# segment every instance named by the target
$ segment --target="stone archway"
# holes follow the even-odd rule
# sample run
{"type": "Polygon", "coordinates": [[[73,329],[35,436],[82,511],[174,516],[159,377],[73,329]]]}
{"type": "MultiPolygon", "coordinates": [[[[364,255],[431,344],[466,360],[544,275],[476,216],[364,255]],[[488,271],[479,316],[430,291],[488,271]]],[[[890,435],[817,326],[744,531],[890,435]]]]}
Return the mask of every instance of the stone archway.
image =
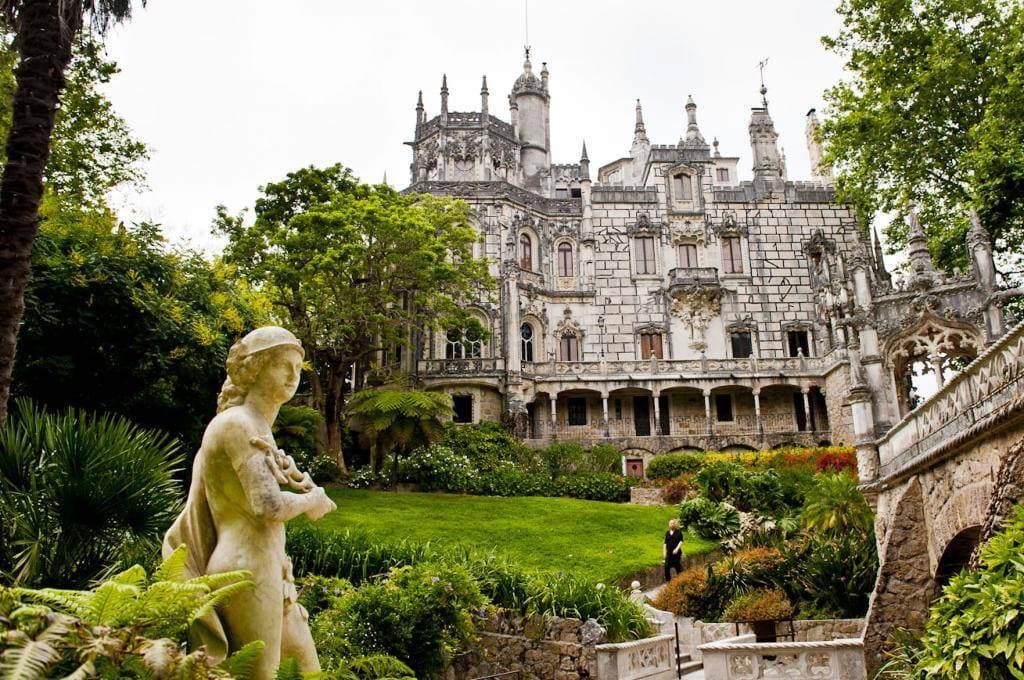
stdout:
{"type": "Polygon", "coordinates": [[[982,525],[974,525],[959,532],[946,546],[937,563],[935,576],[936,594],[947,584],[952,577],[970,565],[972,556],[980,544],[982,525]]]}

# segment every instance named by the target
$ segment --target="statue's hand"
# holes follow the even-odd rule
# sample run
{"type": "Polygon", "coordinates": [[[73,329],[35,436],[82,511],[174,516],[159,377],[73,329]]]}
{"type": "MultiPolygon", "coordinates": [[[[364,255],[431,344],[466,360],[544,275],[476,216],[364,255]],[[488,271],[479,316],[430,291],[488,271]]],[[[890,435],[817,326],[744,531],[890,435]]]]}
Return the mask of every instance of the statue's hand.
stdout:
{"type": "Polygon", "coordinates": [[[308,495],[312,504],[310,508],[305,512],[306,517],[313,521],[316,521],[337,508],[336,504],[327,496],[322,487],[316,487],[308,495]]]}

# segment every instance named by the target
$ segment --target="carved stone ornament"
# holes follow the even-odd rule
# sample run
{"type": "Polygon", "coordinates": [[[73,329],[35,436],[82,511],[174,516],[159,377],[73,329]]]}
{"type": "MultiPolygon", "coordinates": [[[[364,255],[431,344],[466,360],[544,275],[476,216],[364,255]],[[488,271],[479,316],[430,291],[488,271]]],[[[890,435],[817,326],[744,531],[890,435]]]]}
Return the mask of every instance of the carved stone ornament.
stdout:
{"type": "Polygon", "coordinates": [[[490,142],[490,154],[492,163],[495,169],[501,168],[510,169],[515,168],[518,155],[518,149],[513,143],[501,138],[492,138],[490,142]]]}
{"type": "Polygon", "coordinates": [[[888,343],[887,357],[893,365],[902,364],[901,360],[912,360],[919,357],[962,356],[975,356],[982,351],[984,345],[976,329],[963,325],[954,326],[939,318],[929,315],[921,320],[918,326],[905,332],[888,343]]]}
{"type": "Polygon", "coordinates": [[[580,230],[580,222],[562,220],[554,223],[554,236],[557,237],[563,236],[575,238],[578,238],[580,230]]]}
{"type": "Polygon", "coordinates": [[[572,317],[572,310],[567,306],[563,311],[563,319],[555,326],[553,334],[556,338],[561,338],[567,335],[574,335],[579,338],[583,337],[585,332],[580,323],[572,317]]]}
{"type": "Polygon", "coordinates": [[[673,244],[677,246],[681,244],[694,242],[700,245],[705,245],[707,237],[707,231],[704,222],[689,220],[682,221],[674,221],[671,226],[671,239],[673,244]]]}
{"type": "Polygon", "coordinates": [[[721,314],[721,303],[722,291],[721,287],[697,284],[673,286],[672,295],[671,313],[688,325],[690,329],[691,348],[699,350],[706,348],[704,334],[713,319],[721,314]]]}
{"type": "Polygon", "coordinates": [[[453,134],[448,138],[445,150],[445,156],[457,162],[469,162],[474,161],[480,157],[481,147],[481,140],[479,135],[472,133],[460,133],[453,134]]]}

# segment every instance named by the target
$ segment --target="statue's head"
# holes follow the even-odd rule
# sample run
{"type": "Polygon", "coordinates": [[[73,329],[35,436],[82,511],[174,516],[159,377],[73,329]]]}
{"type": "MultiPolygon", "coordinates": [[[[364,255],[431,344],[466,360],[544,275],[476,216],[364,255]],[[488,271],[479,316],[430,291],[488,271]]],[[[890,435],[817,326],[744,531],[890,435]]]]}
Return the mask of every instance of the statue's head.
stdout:
{"type": "Polygon", "coordinates": [[[257,386],[281,403],[287,402],[294,394],[298,386],[299,374],[304,353],[301,343],[292,333],[282,327],[267,326],[256,329],[232,345],[227,358],[227,377],[218,398],[218,412],[244,403],[246,396],[257,386]]]}

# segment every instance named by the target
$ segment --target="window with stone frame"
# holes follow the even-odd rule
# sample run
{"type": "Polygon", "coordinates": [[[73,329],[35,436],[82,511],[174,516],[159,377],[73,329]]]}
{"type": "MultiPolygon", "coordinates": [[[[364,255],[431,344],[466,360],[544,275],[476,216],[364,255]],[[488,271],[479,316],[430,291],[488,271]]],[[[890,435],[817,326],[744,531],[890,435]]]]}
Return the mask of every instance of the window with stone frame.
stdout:
{"type": "Polygon", "coordinates": [[[636,238],[634,242],[635,249],[636,269],[636,274],[641,275],[653,275],[657,273],[656,265],[654,237],[648,236],[642,236],[636,238]]]}
{"type": "Polygon", "coordinates": [[[567,399],[568,426],[583,426],[587,425],[587,399],[583,397],[572,397],[567,399]]]}
{"type": "Polygon", "coordinates": [[[652,357],[659,359],[663,359],[663,337],[661,333],[656,331],[645,331],[640,334],[640,339],[641,359],[646,360],[652,357]]]}
{"type": "Polygon", "coordinates": [[[723,267],[723,272],[727,274],[738,274],[744,272],[741,242],[740,236],[723,236],[721,239],[721,244],[723,267]]]}
{"type": "Polygon", "coordinates": [[[452,395],[453,407],[453,422],[458,423],[473,423],[473,399],[472,395],[452,395]]]}
{"type": "Polygon", "coordinates": [[[575,362],[580,360],[579,338],[574,334],[570,332],[566,332],[560,339],[560,360],[563,361],[575,362]]]}
{"type": "Polygon", "coordinates": [[[533,249],[532,240],[529,234],[524,233],[519,236],[519,265],[521,269],[531,271],[533,270],[533,249]]]}
{"type": "Polygon", "coordinates": [[[752,333],[748,330],[738,330],[730,332],[730,341],[732,356],[734,358],[748,358],[752,356],[752,333]]]}
{"type": "Polygon", "coordinates": [[[466,329],[450,329],[446,332],[445,341],[445,359],[478,358],[483,356],[483,341],[479,332],[474,328],[466,329]]]}
{"type": "Polygon", "coordinates": [[[558,276],[563,277],[570,277],[574,275],[573,249],[571,244],[562,242],[557,249],[557,264],[558,276]]]}
{"type": "Polygon", "coordinates": [[[696,243],[683,243],[678,246],[679,263],[679,267],[684,268],[698,268],[697,249],[696,243]]]}
{"type": "Polygon", "coordinates": [[[672,176],[673,196],[675,201],[688,201],[693,200],[693,195],[690,175],[683,173],[679,173],[672,176]]]}
{"type": "Polygon", "coordinates": [[[810,345],[809,332],[805,329],[791,329],[786,332],[787,340],[788,357],[810,356],[810,345]]]}
{"type": "Polygon", "coordinates": [[[716,419],[719,422],[734,422],[733,402],[732,395],[728,394],[717,394],[715,397],[716,419]]]}
{"type": "Polygon", "coordinates": [[[729,172],[729,168],[716,168],[716,174],[717,180],[721,182],[726,182],[730,180],[729,172]]]}
{"type": "Polygon", "coordinates": [[[532,325],[528,323],[523,323],[520,330],[521,338],[521,359],[525,362],[534,362],[534,333],[532,325]]]}

